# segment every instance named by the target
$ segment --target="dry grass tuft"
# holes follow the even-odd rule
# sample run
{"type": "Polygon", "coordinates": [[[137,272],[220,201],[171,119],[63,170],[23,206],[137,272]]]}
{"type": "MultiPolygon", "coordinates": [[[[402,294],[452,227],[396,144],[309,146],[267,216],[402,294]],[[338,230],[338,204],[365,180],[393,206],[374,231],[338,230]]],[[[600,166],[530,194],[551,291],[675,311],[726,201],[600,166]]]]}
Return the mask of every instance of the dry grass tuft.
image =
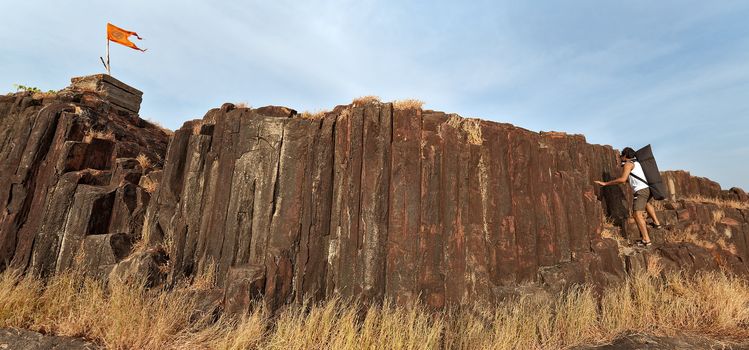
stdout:
{"type": "Polygon", "coordinates": [[[604,228],[614,228],[615,226],[615,224],[614,219],[608,216],[604,215],[602,220],[602,224],[604,228]]]}
{"type": "Polygon", "coordinates": [[[734,200],[730,200],[700,196],[691,196],[684,198],[684,200],[692,202],[707,204],[714,204],[722,208],[728,208],[749,210],[749,202],[745,202],[734,200]]]}
{"type": "Polygon", "coordinates": [[[302,119],[311,120],[319,120],[323,118],[329,111],[327,110],[320,110],[318,111],[313,112],[307,111],[305,111],[300,114],[298,114],[298,118],[302,119]]]}
{"type": "Polygon", "coordinates": [[[200,135],[202,128],[202,126],[206,123],[202,120],[198,120],[194,122],[192,126],[192,135],[200,135]]]}
{"type": "Polygon", "coordinates": [[[660,211],[665,210],[664,200],[654,200],[650,202],[650,203],[656,211],[660,211]]]}
{"type": "Polygon", "coordinates": [[[202,119],[202,123],[205,124],[210,125],[214,125],[217,123],[217,119],[218,113],[209,113],[202,119]]]}
{"type": "Polygon", "coordinates": [[[627,246],[628,244],[625,238],[621,235],[619,230],[616,226],[612,218],[608,217],[609,216],[604,216],[602,224],[601,238],[607,238],[612,239],[616,241],[619,247],[627,246]]]}
{"type": "Polygon", "coordinates": [[[251,108],[251,107],[248,103],[244,102],[240,102],[238,103],[234,103],[235,108],[251,108]]]}
{"type": "Polygon", "coordinates": [[[208,261],[202,268],[203,272],[198,274],[194,279],[191,285],[192,289],[199,290],[208,290],[215,287],[217,284],[218,270],[218,266],[213,259],[208,259],[208,261]]]}
{"type": "Polygon", "coordinates": [[[697,246],[710,250],[719,248],[734,255],[738,255],[738,251],[735,244],[726,241],[726,239],[722,237],[713,241],[703,237],[704,233],[699,233],[688,227],[688,228],[681,230],[671,230],[666,232],[664,239],[669,242],[680,242],[691,243],[697,246]]]}
{"type": "Polygon", "coordinates": [[[148,182],[140,186],[148,193],[154,193],[158,188],[158,184],[154,182],[148,182]]]}
{"type": "Polygon", "coordinates": [[[148,248],[146,240],[142,236],[141,238],[136,240],[133,244],[131,248],[131,252],[142,252],[146,250],[148,248]]]}
{"type": "Polygon", "coordinates": [[[55,97],[60,93],[56,91],[48,91],[46,92],[38,92],[33,94],[32,97],[34,99],[38,99],[51,98],[55,97]]]}
{"type": "Polygon", "coordinates": [[[736,247],[733,243],[729,243],[723,238],[719,238],[716,242],[717,245],[722,249],[729,252],[734,255],[738,255],[738,251],[736,247]]]}
{"type": "Polygon", "coordinates": [[[467,140],[470,144],[479,145],[483,144],[483,139],[481,125],[481,121],[477,119],[464,119],[461,124],[462,127],[466,135],[467,140]]]}
{"type": "Polygon", "coordinates": [[[712,336],[743,338],[749,336],[749,285],[746,280],[720,273],[705,273],[688,276],[679,273],[662,276],[654,261],[654,270],[636,275],[597,294],[588,286],[574,287],[558,295],[540,294],[525,295],[491,306],[477,304],[433,312],[419,304],[397,306],[386,301],[383,305],[365,307],[360,304],[335,299],[322,303],[288,307],[271,319],[262,305],[255,305],[250,314],[238,319],[223,316],[216,320],[210,315],[197,312],[197,301],[191,296],[195,286],[179,285],[170,291],[145,289],[113,282],[106,290],[101,284],[74,271],[51,278],[46,285],[31,276],[23,278],[12,272],[0,273],[0,327],[19,327],[61,335],[86,337],[112,349],[165,349],[198,348],[225,349],[558,349],[608,341],[626,332],[665,334],[684,332],[712,336]]]}
{"type": "Polygon", "coordinates": [[[725,216],[725,212],[722,210],[714,210],[716,211],[711,211],[711,215],[713,224],[715,224],[720,223],[725,216]]]}
{"type": "Polygon", "coordinates": [[[144,189],[147,193],[155,193],[158,188],[159,184],[150,177],[146,176],[142,176],[140,181],[139,182],[139,186],[144,189]]]}
{"type": "Polygon", "coordinates": [[[114,133],[110,130],[99,130],[95,131],[90,129],[84,134],[83,142],[87,143],[91,143],[93,139],[99,139],[110,140],[114,141],[116,139],[114,133]]]}
{"type": "Polygon", "coordinates": [[[136,159],[140,165],[143,170],[150,168],[152,164],[149,158],[145,154],[141,153],[136,157],[136,159]]]}
{"type": "Polygon", "coordinates": [[[671,230],[666,232],[664,239],[669,242],[676,243],[682,242],[687,243],[691,243],[700,247],[708,249],[715,249],[715,244],[711,242],[700,237],[700,234],[694,232],[692,229],[687,228],[682,230],[671,230]]]}
{"type": "Polygon", "coordinates": [[[657,255],[651,255],[646,257],[646,267],[645,271],[649,276],[653,277],[657,277],[661,275],[663,268],[661,261],[661,257],[657,255]]]}
{"type": "Polygon", "coordinates": [[[424,104],[424,102],[420,100],[414,99],[403,99],[405,100],[400,100],[393,102],[393,106],[394,108],[399,110],[416,109],[421,109],[424,104]]]}
{"type": "Polygon", "coordinates": [[[163,125],[156,121],[149,118],[144,118],[143,120],[147,122],[149,124],[165,133],[167,135],[172,136],[174,133],[174,131],[163,126],[163,125]]]}
{"type": "Polygon", "coordinates": [[[362,106],[368,104],[374,103],[378,103],[382,100],[377,96],[369,95],[367,96],[363,96],[353,99],[352,104],[355,106],[362,106]]]}

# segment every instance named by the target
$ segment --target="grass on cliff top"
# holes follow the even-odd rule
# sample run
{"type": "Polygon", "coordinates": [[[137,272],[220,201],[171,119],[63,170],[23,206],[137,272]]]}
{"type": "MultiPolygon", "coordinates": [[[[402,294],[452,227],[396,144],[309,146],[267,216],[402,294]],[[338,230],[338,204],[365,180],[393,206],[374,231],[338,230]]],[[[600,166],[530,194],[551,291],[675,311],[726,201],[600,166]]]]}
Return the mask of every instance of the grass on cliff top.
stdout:
{"type": "Polygon", "coordinates": [[[365,96],[363,96],[357,97],[352,100],[352,104],[356,106],[366,105],[367,104],[372,103],[376,103],[381,102],[379,96],[369,95],[365,96]]]}
{"type": "Polygon", "coordinates": [[[725,208],[729,208],[749,210],[749,202],[745,202],[736,200],[730,200],[696,195],[695,196],[691,196],[683,199],[691,202],[704,203],[714,204],[720,207],[725,208]]]}
{"type": "Polygon", "coordinates": [[[477,305],[438,312],[430,311],[422,305],[399,307],[389,304],[368,307],[365,312],[356,312],[360,307],[337,300],[306,307],[289,307],[273,320],[260,307],[240,320],[222,317],[217,320],[197,312],[197,299],[189,297],[195,286],[183,286],[170,292],[152,291],[114,284],[108,292],[98,283],[74,273],[53,277],[46,286],[35,278],[22,278],[8,271],[0,276],[0,327],[16,327],[61,335],[85,337],[112,349],[526,349],[556,349],[607,341],[629,331],[667,335],[684,332],[713,336],[742,338],[749,336],[749,286],[745,280],[718,273],[701,274],[691,277],[678,274],[661,276],[656,265],[646,273],[642,273],[604,291],[598,297],[590,287],[578,287],[559,295],[528,295],[490,307],[477,305]]]}

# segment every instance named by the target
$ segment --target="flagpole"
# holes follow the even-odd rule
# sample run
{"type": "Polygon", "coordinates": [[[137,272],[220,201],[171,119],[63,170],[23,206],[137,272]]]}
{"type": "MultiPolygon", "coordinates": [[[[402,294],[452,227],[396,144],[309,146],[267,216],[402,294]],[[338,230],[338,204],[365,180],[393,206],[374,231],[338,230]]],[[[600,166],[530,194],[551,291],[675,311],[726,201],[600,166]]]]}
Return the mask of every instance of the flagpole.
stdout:
{"type": "Polygon", "coordinates": [[[107,74],[111,76],[110,65],[110,61],[109,46],[109,42],[110,42],[109,38],[107,38],[106,53],[106,62],[107,74]]]}

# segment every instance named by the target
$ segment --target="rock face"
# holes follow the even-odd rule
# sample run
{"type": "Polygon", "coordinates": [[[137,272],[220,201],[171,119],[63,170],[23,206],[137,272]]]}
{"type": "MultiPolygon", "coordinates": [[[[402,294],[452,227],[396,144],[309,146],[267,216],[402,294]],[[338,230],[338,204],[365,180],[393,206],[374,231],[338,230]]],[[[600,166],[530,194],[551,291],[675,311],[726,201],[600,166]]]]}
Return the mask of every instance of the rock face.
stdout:
{"type": "Polygon", "coordinates": [[[103,74],[72,78],[72,88],[78,90],[91,91],[95,92],[114,107],[136,115],[139,111],[142,100],[142,92],[119,81],[109,75],[103,74]]]}
{"type": "Polygon", "coordinates": [[[669,190],[672,201],[682,197],[698,196],[710,198],[717,198],[727,200],[734,200],[744,202],[749,201],[749,197],[743,189],[734,187],[728,190],[722,190],[720,184],[704,177],[693,177],[689,172],[683,171],[667,171],[663,173],[663,179],[669,190]]]}
{"type": "MultiPolygon", "coordinates": [[[[225,291],[225,310],[242,313],[253,298],[262,297],[271,308],[307,299],[320,300],[336,295],[377,301],[388,297],[402,303],[419,300],[435,307],[476,300],[492,302],[517,292],[517,285],[530,282],[555,290],[586,281],[601,287],[656,264],[665,269],[726,269],[747,274],[749,223],[747,209],[727,209],[687,200],[659,203],[659,215],[669,228],[651,232],[658,245],[650,250],[631,248],[622,238],[640,238],[630,214],[631,199],[626,186],[599,189],[592,181],[619,176],[616,153],[611,147],[587,144],[582,136],[555,132],[535,133],[513,126],[413,108],[397,108],[389,103],[372,102],[338,107],[323,115],[307,119],[284,107],[236,108],[231,103],[208,112],[203,119],[189,122],[176,132],[168,152],[161,185],[149,207],[143,231],[150,245],[166,240],[171,260],[171,282],[214,272],[225,291]]],[[[722,191],[708,180],[695,179],[683,172],[666,172],[674,197],[728,196],[739,191],[722,191]]]]}
{"type": "MultiPolygon", "coordinates": [[[[144,121],[134,114],[104,98],[102,91],[125,85],[110,77],[95,77],[73,78],[73,85],[57,93],[17,93],[0,97],[0,204],[0,270],[11,268],[24,270],[44,276],[78,265],[95,274],[106,274],[109,269],[129,254],[133,243],[140,237],[143,218],[150,196],[149,189],[139,186],[142,177],[154,177],[153,172],[162,163],[169,137],[164,131],[144,121]]],[[[128,100],[129,95],[123,92],[116,99],[121,105],[139,106],[140,94],[128,100]]]]}
{"type": "Polygon", "coordinates": [[[167,155],[161,186],[150,204],[143,232],[153,244],[163,239],[172,241],[172,280],[216,270],[219,283],[234,293],[262,295],[271,306],[309,298],[321,299],[334,295],[375,299],[392,298],[404,303],[419,298],[433,306],[466,300],[495,300],[503,295],[503,289],[560,275],[569,280],[603,283],[624,277],[624,263],[614,264],[619,259],[615,241],[600,238],[604,213],[625,218],[627,210],[624,193],[616,187],[599,194],[592,181],[615,174],[616,153],[611,147],[586,144],[583,136],[558,133],[535,133],[510,125],[465,118],[433,111],[394,108],[392,103],[341,106],[319,118],[306,119],[283,107],[237,108],[229,104],[208,112],[202,121],[192,121],[176,131],[167,155]]]}
{"type": "Polygon", "coordinates": [[[717,183],[676,170],[663,173],[671,198],[656,205],[665,228],[650,232],[656,244],[648,249],[636,249],[626,242],[640,236],[630,216],[631,200],[627,186],[597,187],[592,181],[619,176],[615,149],[586,143],[584,136],[553,132],[536,133],[513,126],[378,101],[353,103],[313,117],[284,107],[238,108],[230,103],[209,111],[203,119],[188,122],[171,137],[133,114],[141,97],[108,78],[76,78],[72,87],[52,95],[22,93],[0,97],[0,201],[5,204],[0,216],[0,269],[19,268],[45,277],[76,265],[97,276],[157,285],[198,278],[202,281],[216,279],[220,291],[212,290],[210,300],[223,299],[221,307],[231,313],[243,313],[257,297],[273,310],[285,304],[341,296],[378,302],[388,298],[402,304],[417,300],[438,308],[452,303],[491,302],[523,292],[522,284],[558,291],[574,283],[590,283],[601,288],[639,271],[721,269],[749,275],[749,202],[743,189],[722,190],[717,183]]]}

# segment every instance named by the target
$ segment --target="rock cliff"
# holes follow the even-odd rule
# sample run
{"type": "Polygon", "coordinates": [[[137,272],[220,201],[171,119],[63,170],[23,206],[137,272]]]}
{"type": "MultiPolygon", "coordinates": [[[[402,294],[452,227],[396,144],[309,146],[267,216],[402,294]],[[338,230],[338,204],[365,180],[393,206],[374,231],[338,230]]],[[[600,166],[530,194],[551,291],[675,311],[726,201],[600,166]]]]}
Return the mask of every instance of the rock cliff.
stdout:
{"type": "Polygon", "coordinates": [[[687,270],[724,269],[746,275],[749,259],[749,203],[742,189],[722,190],[717,183],[676,170],[663,173],[670,192],[669,200],[658,203],[658,213],[667,228],[653,231],[655,247],[638,250],[626,241],[639,236],[629,213],[631,205],[626,186],[599,188],[592,181],[618,176],[617,152],[609,146],[588,144],[583,136],[554,132],[533,132],[514,126],[422,109],[412,104],[360,101],[314,116],[283,107],[239,108],[230,103],[209,111],[203,119],[190,121],[170,136],[136,116],[141,96],[109,77],[75,79],[71,87],[53,95],[21,93],[0,97],[0,201],[6,205],[0,217],[0,260],[3,268],[19,268],[45,276],[76,265],[102,277],[147,275],[156,284],[166,272],[168,283],[215,275],[222,306],[233,314],[246,311],[252,298],[261,298],[272,308],[295,302],[341,296],[376,301],[391,298],[402,304],[418,300],[434,307],[476,300],[490,302],[537,287],[558,291],[576,282],[605,286],[637,270],[658,268],[687,270]]]}
{"type": "MultiPolygon", "coordinates": [[[[203,119],[189,122],[176,132],[167,155],[162,185],[148,209],[144,234],[152,242],[169,241],[172,281],[215,271],[219,285],[226,288],[226,308],[241,311],[252,297],[261,296],[272,307],[309,298],[317,300],[336,295],[378,300],[389,297],[403,303],[418,299],[435,307],[471,300],[493,301],[518,291],[517,286],[531,282],[558,290],[570,284],[588,282],[602,286],[663,258],[663,265],[708,268],[729,264],[737,271],[746,272],[747,210],[726,211],[735,233],[723,239],[723,246],[700,246],[700,240],[679,239],[654,233],[660,248],[644,251],[628,247],[619,237],[633,237],[637,231],[629,215],[631,204],[623,186],[597,189],[592,180],[619,175],[615,149],[586,143],[583,136],[552,132],[536,133],[510,125],[473,119],[374,101],[343,106],[317,117],[305,118],[284,107],[240,108],[228,104],[208,112],[203,119]],[[604,227],[608,219],[616,225],[604,227]]],[[[659,212],[671,224],[705,233],[714,231],[714,222],[702,216],[712,208],[686,201],[673,203],[659,212]]],[[[720,187],[675,171],[665,177],[675,193],[721,196],[720,187]]]]}
{"type": "Polygon", "coordinates": [[[91,272],[104,274],[130,253],[133,243],[140,238],[143,216],[154,185],[142,185],[149,180],[150,172],[162,164],[169,137],[163,130],[139,118],[132,109],[140,103],[140,92],[110,77],[101,75],[74,79],[72,86],[55,93],[40,93],[24,92],[0,96],[0,201],[3,205],[0,214],[0,269],[11,268],[26,270],[42,276],[65,270],[78,263],[91,272]],[[118,98],[105,98],[116,93],[118,98]],[[127,102],[129,95],[134,101],[127,102]]]}
{"type": "Polygon", "coordinates": [[[150,240],[172,239],[172,274],[175,279],[216,268],[219,283],[226,281],[245,292],[262,294],[275,305],[309,297],[319,299],[335,294],[407,301],[421,297],[434,306],[476,297],[491,300],[500,295],[502,287],[536,280],[541,267],[561,265],[595,279],[604,280],[623,275],[623,267],[606,263],[605,259],[616,259],[616,245],[599,237],[604,210],[609,205],[621,206],[622,194],[612,190],[610,202],[601,202],[591,181],[611,173],[616,153],[611,148],[586,144],[583,137],[554,133],[538,134],[512,126],[412,108],[400,109],[389,103],[372,102],[360,105],[341,106],[319,118],[303,119],[285,107],[237,108],[229,104],[209,112],[202,121],[191,121],[175,133],[168,152],[161,186],[151,204],[144,227],[150,240]]]}

